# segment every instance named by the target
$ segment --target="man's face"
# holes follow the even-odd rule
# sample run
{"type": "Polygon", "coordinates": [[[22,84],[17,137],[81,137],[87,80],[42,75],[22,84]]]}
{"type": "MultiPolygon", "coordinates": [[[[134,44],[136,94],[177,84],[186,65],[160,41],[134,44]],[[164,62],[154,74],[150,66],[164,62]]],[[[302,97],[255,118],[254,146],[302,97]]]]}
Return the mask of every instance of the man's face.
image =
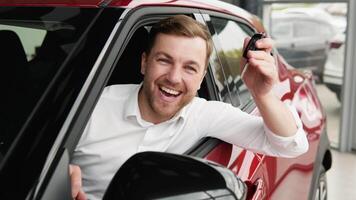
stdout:
{"type": "Polygon", "coordinates": [[[139,103],[141,115],[146,120],[155,123],[159,123],[173,117],[178,111],[192,100],[199,88],[205,74],[206,56],[206,41],[199,37],[191,38],[165,34],[158,34],[154,44],[149,54],[143,53],[141,64],[141,73],[144,74],[144,80],[143,87],[139,94],[139,103]]]}

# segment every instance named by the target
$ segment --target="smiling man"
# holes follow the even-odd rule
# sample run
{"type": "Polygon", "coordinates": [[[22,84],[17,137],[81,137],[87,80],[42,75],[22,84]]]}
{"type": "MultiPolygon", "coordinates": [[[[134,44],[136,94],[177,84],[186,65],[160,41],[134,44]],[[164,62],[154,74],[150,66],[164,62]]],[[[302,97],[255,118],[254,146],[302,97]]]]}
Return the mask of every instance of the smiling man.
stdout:
{"type": "Polygon", "coordinates": [[[225,103],[216,101],[209,101],[195,96],[206,73],[209,57],[212,51],[212,42],[207,28],[189,17],[182,15],[178,15],[162,20],[151,28],[148,47],[141,57],[141,72],[144,76],[143,84],[137,85],[115,85],[106,87],[78,144],[74,154],[70,168],[72,180],[72,192],[74,197],[78,199],[85,199],[85,192],[90,199],[101,199],[110,181],[118,169],[129,157],[138,152],[147,151],[161,151],[182,154],[203,137],[215,137],[225,141],[253,151],[273,156],[294,157],[306,152],[308,148],[308,143],[299,118],[295,109],[281,102],[272,92],[272,88],[277,80],[277,72],[274,59],[270,54],[272,47],[272,40],[268,38],[261,39],[256,43],[257,47],[263,51],[248,52],[248,67],[243,78],[253,97],[262,117],[247,114],[237,108],[225,103]],[[83,179],[83,191],[81,188],[83,179]]]}
{"type": "Polygon", "coordinates": [[[155,44],[151,50],[142,55],[141,73],[145,76],[142,89],[139,93],[139,106],[142,117],[146,120],[156,124],[170,119],[182,108],[190,102],[195,96],[205,75],[206,55],[207,50],[203,51],[207,47],[205,40],[200,37],[189,38],[184,36],[163,34],[158,34],[155,40],[155,44]]]}

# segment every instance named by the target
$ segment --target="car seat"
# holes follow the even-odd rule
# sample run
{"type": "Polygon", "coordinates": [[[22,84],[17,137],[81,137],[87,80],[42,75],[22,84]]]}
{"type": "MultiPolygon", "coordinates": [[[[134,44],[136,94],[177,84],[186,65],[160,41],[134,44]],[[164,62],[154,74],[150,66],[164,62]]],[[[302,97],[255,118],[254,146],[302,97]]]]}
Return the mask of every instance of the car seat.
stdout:
{"type": "Polygon", "coordinates": [[[143,76],[140,71],[141,65],[141,56],[144,51],[148,41],[148,31],[143,27],[139,27],[134,33],[127,45],[117,64],[116,65],[114,70],[109,80],[107,85],[120,84],[138,84],[142,82],[143,76]]]}
{"type": "Polygon", "coordinates": [[[0,85],[2,94],[0,100],[1,109],[0,114],[1,129],[0,140],[0,154],[5,153],[20,130],[30,112],[32,106],[29,98],[30,92],[28,89],[29,82],[28,77],[28,65],[25,51],[20,39],[14,31],[10,30],[0,30],[0,59],[1,63],[0,72],[1,77],[0,80],[0,85]]]}
{"type": "Polygon", "coordinates": [[[33,94],[33,96],[37,99],[42,95],[44,90],[52,79],[54,75],[58,70],[64,59],[66,58],[67,54],[61,47],[62,44],[70,43],[62,38],[59,31],[48,31],[40,47],[38,47],[34,58],[29,62],[29,70],[31,79],[31,83],[33,94]]]}

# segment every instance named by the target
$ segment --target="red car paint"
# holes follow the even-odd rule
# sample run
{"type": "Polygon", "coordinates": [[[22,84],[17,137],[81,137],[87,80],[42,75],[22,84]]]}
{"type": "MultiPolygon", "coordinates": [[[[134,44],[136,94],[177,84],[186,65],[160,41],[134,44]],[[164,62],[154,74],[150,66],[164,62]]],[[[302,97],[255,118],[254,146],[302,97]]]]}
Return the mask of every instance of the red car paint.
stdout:
{"type": "MultiPolygon", "coordinates": [[[[230,159],[228,167],[252,187],[254,185],[254,195],[248,197],[252,199],[308,199],[309,190],[313,173],[313,169],[318,149],[320,135],[325,128],[325,115],[322,110],[321,104],[313,87],[312,79],[309,77],[293,70],[287,70],[283,63],[279,62],[280,74],[280,81],[289,81],[290,84],[289,91],[283,91],[283,101],[291,101],[296,106],[302,120],[309,142],[309,149],[307,153],[293,159],[279,158],[261,155],[234,146],[232,152],[237,151],[237,155],[230,157],[230,153],[226,154],[230,159]],[[294,76],[299,76],[303,78],[302,82],[298,83],[294,81],[294,76]],[[298,195],[295,195],[296,191],[298,191],[298,195]]],[[[225,161],[220,163],[222,155],[219,149],[214,149],[206,158],[224,165],[225,161]]],[[[230,149],[227,146],[221,145],[218,148],[230,149]]]]}
{"type": "MultiPolygon", "coordinates": [[[[311,187],[314,165],[317,159],[318,148],[321,134],[325,134],[325,114],[322,109],[320,102],[315,91],[311,76],[292,69],[281,57],[277,57],[279,72],[280,84],[288,87],[280,87],[278,93],[280,93],[282,101],[290,101],[295,105],[300,116],[310,144],[309,152],[293,159],[271,157],[259,154],[225,143],[220,144],[208,154],[205,158],[225,166],[232,170],[236,175],[246,182],[249,187],[249,192],[248,199],[307,199],[311,187]]],[[[141,1],[119,0],[108,1],[102,0],[43,0],[39,1],[29,0],[0,0],[0,6],[55,6],[88,7],[122,7],[132,9],[147,6],[172,6],[198,8],[211,10],[239,17],[254,27],[259,31],[265,31],[262,25],[256,17],[239,8],[232,6],[225,6],[216,1],[197,1],[177,0],[169,1],[149,0],[141,1]]]]}

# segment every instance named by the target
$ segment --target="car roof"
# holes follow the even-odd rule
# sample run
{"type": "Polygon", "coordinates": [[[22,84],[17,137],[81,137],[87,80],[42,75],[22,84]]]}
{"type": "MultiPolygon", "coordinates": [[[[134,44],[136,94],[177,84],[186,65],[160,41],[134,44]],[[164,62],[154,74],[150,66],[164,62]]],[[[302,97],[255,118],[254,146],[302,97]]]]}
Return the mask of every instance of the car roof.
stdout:
{"type": "Polygon", "coordinates": [[[216,0],[174,0],[176,1],[168,0],[0,0],[0,6],[50,6],[73,7],[114,7],[131,8],[135,8],[145,6],[167,6],[188,7],[204,9],[215,11],[232,15],[242,18],[246,20],[257,28],[257,30],[264,30],[260,21],[257,17],[238,7],[231,4],[216,0]]]}

